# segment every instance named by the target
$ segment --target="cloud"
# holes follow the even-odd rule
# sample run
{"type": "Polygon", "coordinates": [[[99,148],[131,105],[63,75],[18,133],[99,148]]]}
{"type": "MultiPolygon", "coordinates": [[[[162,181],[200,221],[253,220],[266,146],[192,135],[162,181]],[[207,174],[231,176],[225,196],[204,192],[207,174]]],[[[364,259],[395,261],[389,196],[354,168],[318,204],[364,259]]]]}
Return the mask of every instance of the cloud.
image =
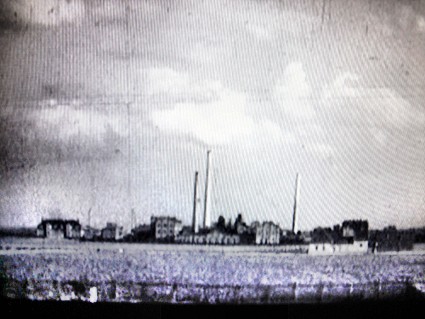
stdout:
{"type": "Polygon", "coordinates": [[[425,18],[423,16],[419,15],[417,17],[416,26],[418,31],[422,33],[424,33],[425,31],[425,18]]]}
{"type": "Polygon", "coordinates": [[[279,126],[269,120],[257,122],[247,115],[245,111],[245,97],[241,94],[234,92],[228,91],[222,93],[219,99],[211,102],[203,103],[178,103],[170,110],[158,111],[153,113],[152,118],[153,122],[161,129],[167,132],[188,134],[207,144],[217,145],[218,144],[227,144],[235,142],[250,142],[251,139],[260,140],[278,141],[284,137],[279,126]]]}
{"type": "Polygon", "coordinates": [[[168,97],[180,100],[205,101],[210,101],[218,98],[217,92],[223,90],[221,83],[217,81],[203,81],[199,82],[192,78],[187,74],[178,72],[170,68],[151,68],[146,71],[147,77],[146,91],[148,95],[153,96],[168,96],[168,97]]]}
{"type": "Polygon", "coordinates": [[[359,94],[358,83],[359,77],[355,74],[349,72],[345,72],[337,77],[330,86],[323,88],[323,98],[325,99],[339,97],[346,97],[350,96],[353,97],[359,94]]]}
{"type": "Polygon", "coordinates": [[[286,113],[293,116],[304,118],[309,118],[313,117],[315,113],[310,101],[311,94],[312,92],[302,65],[300,62],[293,62],[286,67],[283,78],[277,82],[274,91],[274,98],[283,110],[286,113]]]}
{"type": "MultiPolygon", "coordinates": [[[[126,6],[122,6],[118,5],[118,7],[115,2],[110,0],[104,0],[101,2],[94,2],[92,3],[93,9],[93,15],[98,19],[104,19],[113,21],[115,19],[120,19],[118,18],[124,19],[126,15],[126,6]]],[[[129,6],[130,6],[134,3],[132,2],[125,4],[129,6]]]]}
{"type": "Polygon", "coordinates": [[[306,150],[317,155],[325,157],[329,157],[334,154],[335,150],[333,149],[335,148],[330,145],[325,143],[311,143],[305,145],[306,150]]]}
{"type": "Polygon", "coordinates": [[[371,126],[370,131],[374,138],[379,144],[384,145],[387,143],[388,139],[387,135],[382,130],[377,127],[372,127],[371,126]]]}
{"type": "MultiPolygon", "coordinates": [[[[409,101],[402,97],[396,90],[385,87],[380,87],[376,88],[363,86],[360,83],[360,79],[357,75],[349,73],[344,73],[336,78],[332,85],[323,90],[323,98],[327,106],[331,108],[336,100],[343,100],[347,106],[345,110],[347,115],[360,115],[364,121],[368,121],[373,125],[392,128],[397,127],[399,128],[425,125],[425,112],[417,106],[412,105],[409,101]]],[[[377,134],[379,140],[383,141],[381,134],[377,134]]]]}
{"type": "Polygon", "coordinates": [[[398,13],[398,21],[401,27],[404,29],[408,28],[410,24],[411,20],[415,15],[413,8],[411,6],[403,4],[401,4],[400,6],[399,4],[397,15],[398,13]]]}
{"type": "Polygon", "coordinates": [[[162,130],[171,133],[179,133],[189,135],[205,143],[214,145],[234,143],[252,143],[277,142],[285,140],[284,135],[280,127],[269,119],[257,121],[247,114],[246,98],[244,94],[224,88],[220,82],[214,81],[195,82],[185,74],[181,74],[170,69],[162,69],[151,72],[150,82],[151,93],[158,94],[168,94],[177,99],[172,108],[153,112],[152,117],[153,123],[162,130]],[[189,95],[191,101],[179,102],[178,97],[183,97],[187,99],[189,95]]]}
{"type": "Polygon", "coordinates": [[[256,38],[261,39],[271,39],[274,32],[270,29],[272,28],[266,28],[268,27],[258,24],[251,23],[246,25],[246,27],[249,33],[254,35],[256,38]]]}
{"type": "Polygon", "coordinates": [[[185,74],[181,74],[169,68],[152,68],[147,71],[148,83],[148,88],[147,86],[148,93],[152,95],[157,94],[171,94],[175,95],[187,91],[189,87],[189,77],[185,74]]]}
{"type": "Polygon", "coordinates": [[[124,115],[119,115],[109,116],[104,112],[88,108],[77,101],[73,101],[66,103],[61,103],[54,99],[41,101],[41,110],[35,110],[33,116],[36,120],[37,126],[41,131],[52,133],[46,133],[48,138],[59,138],[63,141],[67,141],[71,136],[79,136],[83,138],[88,138],[92,140],[101,141],[104,137],[108,130],[112,130],[115,134],[123,135],[127,135],[127,122],[124,115]]]}

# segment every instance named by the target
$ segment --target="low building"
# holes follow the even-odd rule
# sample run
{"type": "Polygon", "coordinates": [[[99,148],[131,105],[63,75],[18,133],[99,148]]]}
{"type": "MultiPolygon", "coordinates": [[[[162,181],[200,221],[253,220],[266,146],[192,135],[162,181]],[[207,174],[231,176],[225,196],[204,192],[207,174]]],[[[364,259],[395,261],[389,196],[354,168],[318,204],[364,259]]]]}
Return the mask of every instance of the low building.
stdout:
{"type": "Polygon", "coordinates": [[[208,233],[205,237],[205,242],[206,244],[217,245],[236,245],[240,243],[240,236],[236,234],[227,234],[220,231],[216,229],[214,229],[208,233]]]}
{"type": "Polygon", "coordinates": [[[101,230],[89,226],[82,228],[82,239],[85,240],[91,241],[100,239],[101,237],[101,230]]]}
{"type": "Polygon", "coordinates": [[[182,222],[174,217],[164,216],[151,216],[151,228],[156,240],[159,241],[174,241],[177,235],[181,232],[183,227],[182,222]]]}
{"type": "Polygon", "coordinates": [[[81,236],[81,226],[78,220],[73,220],[51,219],[47,219],[49,220],[44,220],[38,225],[37,230],[37,236],[39,237],[59,239],[79,239],[81,236]]]}
{"type": "Polygon", "coordinates": [[[123,227],[119,226],[115,223],[107,223],[106,227],[101,230],[101,236],[102,240],[109,241],[121,240],[123,237],[123,227]]]}
{"type": "Polygon", "coordinates": [[[237,245],[241,243],[241,236],[237,234],[232,234],[226,233],[216,228],[209,229],[208,231],[204,231],[196,234],[184,228],[182,232],[175,237],[175,242],[183,244],[197,244],[220,245],[237,245]]]}
{"type": "Polygon", "coordinates": [[[240,236],[242,235],[226,235],[223,239],[223,244],[226,245],[239,245],[241,242],[241,240],[240,236]]]}
{"type": "Polygon", "coordinates": [[[368,251],[368,222],[363,220],[349,220],[343,222],[342,225],[336,225],[332,228],[318,228],[314,229],[311,235],[312,239],[309,245],[308,254],[313,255],[323,255],[346,254],[366,254],[368,251]]]}
{"type": "Polygon", "coordinates": [[[335,255],[342,254],[340,255],[355,254],[366,254],[368,251],[368,240],[364,241],[355,241],[352,243],[331,243],[327,242],[319,243],[310,243],[308,247],[308,255],[335,255]]]}
{"type": "Polygon", "coordinates": [[[276,224],[270,221],[266,221],[268,222],[264,222],[261,224],[257,224],[255,230],[255,243],[258,245],[276,245],[280,243],[280,227],[276,224]]]}

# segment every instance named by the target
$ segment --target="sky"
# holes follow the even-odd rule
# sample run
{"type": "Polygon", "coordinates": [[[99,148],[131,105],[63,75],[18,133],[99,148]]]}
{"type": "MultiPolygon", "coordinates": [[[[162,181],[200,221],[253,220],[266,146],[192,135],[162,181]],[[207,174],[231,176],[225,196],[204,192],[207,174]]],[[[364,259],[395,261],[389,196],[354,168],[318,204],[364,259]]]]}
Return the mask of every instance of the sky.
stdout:
{"type": "Polygon", "coordinates": [[[194,171],[199,171],[199,221],[202,213],[207,150],[211,150],[210,209],[213,222],[221,215],[234,221],[239,212],[246,222],[273,220],[284,229],[291,229],[296,173],[300,174],[300,196],[298,206],[298,225],[301,230],[337,224],[348,219],[368,219],[370,228],[380,228],[391,225],[401,228],[425,226],[425,2],[391,0],[213,1],[92,1],[50,0],[24,1],[0,0],[0,226],[35,226],[44,218],[74,218],[87,225],[89,209],[92,226],[103,227],[109,220],[130,229],[132,209],[137,223],[149,223],[152,215],[173,215],[189,225],[192,219],[194,171]]]}

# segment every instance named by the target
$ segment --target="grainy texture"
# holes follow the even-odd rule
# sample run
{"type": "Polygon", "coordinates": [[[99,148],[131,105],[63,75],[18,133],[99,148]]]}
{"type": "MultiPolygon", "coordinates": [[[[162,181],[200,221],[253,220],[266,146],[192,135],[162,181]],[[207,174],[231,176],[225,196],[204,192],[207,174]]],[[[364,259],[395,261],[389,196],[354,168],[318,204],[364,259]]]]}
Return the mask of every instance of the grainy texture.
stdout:
{"type": "MultiPolygon", "coordinates": [[[[21,241],[19,250],[1,256],[2,270],[8,288],[3,292],[13,297],[23,297],[40,300],[52,299],[63,300],[76,299],[89,300],[89,289],[96,286],[100,300],[107,301],[183,302],[270,303],[320,301],[324,302],[347,298],[356,299],[370,299],[403,296],[425,284],[425,255],[421,252],[352,256],[314,256],[280,253],[278,248],[255,249],[255,247],[207,247],[164,245],[111,244],[95,243],[57,247],[56,252],[40,249],[33,251],[21,241]]],[[[47,249],[55,246],[41,241],[38,246],[47,249]]]]}

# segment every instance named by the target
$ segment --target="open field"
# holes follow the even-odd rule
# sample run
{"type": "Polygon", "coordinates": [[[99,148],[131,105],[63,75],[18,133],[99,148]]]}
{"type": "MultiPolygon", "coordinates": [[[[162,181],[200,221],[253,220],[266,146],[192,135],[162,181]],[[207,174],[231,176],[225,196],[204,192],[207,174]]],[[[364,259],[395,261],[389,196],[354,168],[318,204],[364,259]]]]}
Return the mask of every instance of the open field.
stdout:
{"type": "Polygon", "coordinates": [[[343,298],[381,298],[403,294],[415,287],[421,290],[425,282],[425,255],[422,250],[404,253],[350,256],[313,256],[283,253],[278,247],[236,246],[231,247],[219,246],[146,245],[113,243],[81,243],[70,241],[60,241],[12,239],[2,238],[0,242],[0,262],[4,295],[8,297],[18,297],[40,300],[71,300],[114,301],[205,302],[209,303],[226,302],[286,302],[327,301],[343,298]]]}

